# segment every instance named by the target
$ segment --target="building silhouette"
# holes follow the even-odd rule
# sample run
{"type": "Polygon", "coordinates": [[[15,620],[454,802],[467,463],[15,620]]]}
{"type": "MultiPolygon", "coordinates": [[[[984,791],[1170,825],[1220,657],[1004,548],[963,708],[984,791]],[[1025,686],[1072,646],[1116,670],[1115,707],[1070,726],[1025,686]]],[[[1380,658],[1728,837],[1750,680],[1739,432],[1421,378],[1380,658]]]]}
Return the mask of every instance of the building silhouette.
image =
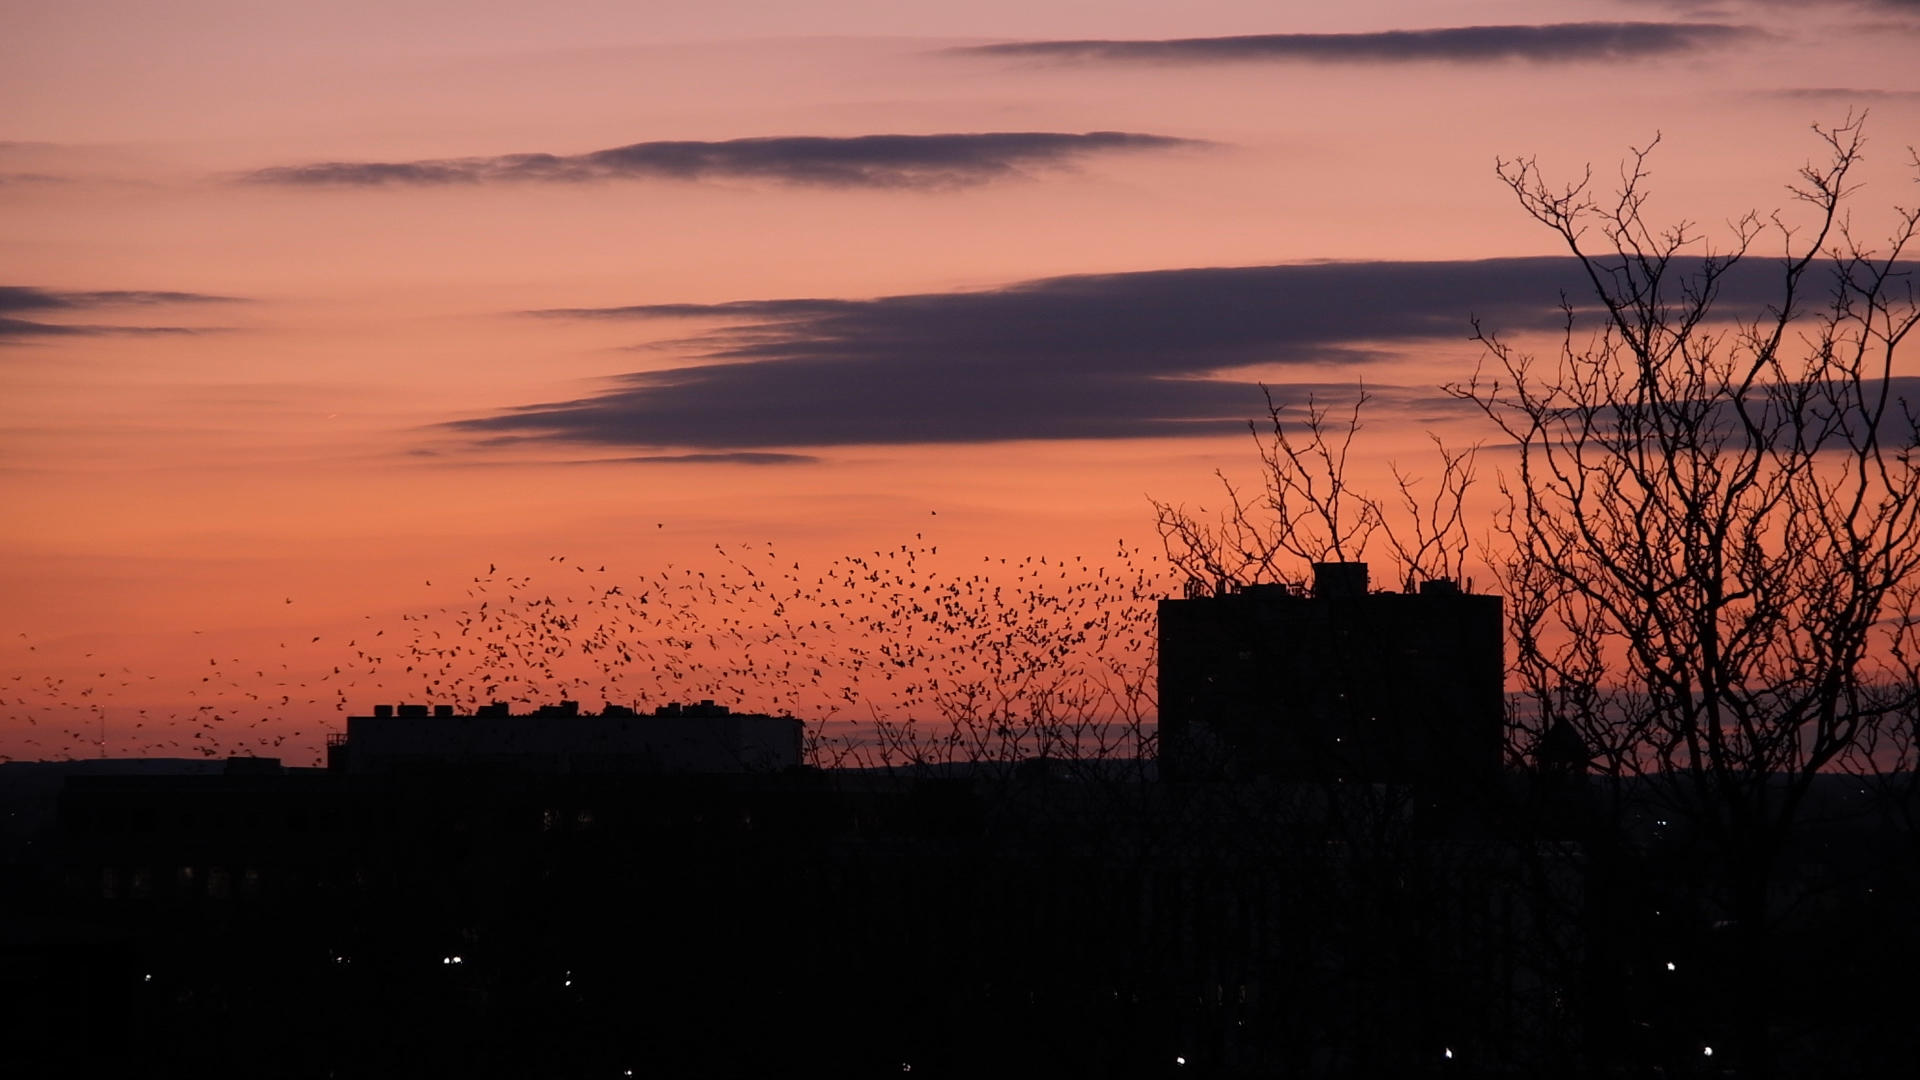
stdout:
{"type": "Polygon", "coordinates": [[[346,732],[328,740],[329,768],[352,773],[490,769],[539,773],[698,773],[771,772],[801,765],[804,724],[794,717],[735,712],[705,699],[697,704],[666,704],[647,714],[609,703],[600,713],[581,713],[576,702],[566,701],[514,715],[505,702],[481,706],[472,713],[458,713],[452,705],[376,705],[373,715],[348,717],[346,732]]]}
{"type": "MultiPolygon", "coordinates": [[[[1312,591],[1260,586],[1162,602],[1162,760],[1042,758],[836,769],[805,765],[800,721],[699,704],[587,714],[567,701],[515,716],[505,705],[377,707],[329,743],[329,769],[284,768],[278,761],[0,765],[0,994],[0,1075],[77,1075],[76,1061],[158,1074],[672,1076],[1331,1077],[1697,1074],[1701,1046],[1722,1041],[1730,940],[1694,885],[1690,839],[1668,825],[1656,778],[1605,790],[1625,812],[1593,826],[1583,748],[1570,730],[1548,741],[1530,773],[1501,768],[1500,600],[1435,583],[1413,593],[1370,592],[1360,564],[1321,564],[1312,591]]],[[[1822,905],[1793,904],[1785,963],[1808,988],[1896,980],[1920,943],[1910,915],[1920,873],[1886,855],[1912,836],[1870,816],[1854,777],[1817,788],[1822,829],[1788,855],[1788,869],[1822,905]],[[1886,944],[1873,955],[1818,947],[1844,929],[1886,944]]],[[[1912,994],[1870,1000],[1819,991],[1799,1015],[1827,1026],[1795,1061],[1850,1062],[1855,1076],[1913,1058],[1912,994]]]]}
{"type": "Polygon", "coordinates": [[[1498,596],[1467,594],[1452,581],[1432,580],[1410,593],[1369,591],[1366,563],[1315,563],[1311,592],[1283,584],[1243,586],[1214,594],[1162,600],[1159,604],[1160,726],[1163,771],[1171,780],[1267,779],[1291,782],[1415,784],[1446,787],[1493,781],[1501,766],[1504,692],[1502,605],[1498,596]]]}

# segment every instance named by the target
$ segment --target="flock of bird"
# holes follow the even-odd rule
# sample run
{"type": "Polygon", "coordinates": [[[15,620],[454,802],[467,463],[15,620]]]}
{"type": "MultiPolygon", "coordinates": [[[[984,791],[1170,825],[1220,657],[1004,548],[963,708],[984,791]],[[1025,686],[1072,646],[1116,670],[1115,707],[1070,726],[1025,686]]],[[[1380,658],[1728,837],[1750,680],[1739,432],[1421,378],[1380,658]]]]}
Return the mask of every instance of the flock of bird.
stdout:
{"type": "Polygon", "coordinates": [[[104,755],[111,718],[114,756],[320,755],[325,735],[342,729],[342,716],[391,702],[451,705],[461,713],[498,700],[521,712],[563,700],[646,709],[666,702],[710,699],[742,711],[790,713],[808,720],[809,752],[821,763],[1029,756],[1038,753],[1133,753],[1153,710],[1154,600],[1169,593],[1163,560],[1120,542],[1107,558],[957,556],[917,535],[912,543],[839,557],[810,570],[772,545],[714,546],[711,557],[632,576],[554,556],[517,574],[488,563],[486,572],[424,580],[438,602],[392,616],[364,616],[343,641],[278,641],[273,659],[215,655],[183,684],[192,707],[165,711],[151,704],[160,685],[183,688],[179,673],[145,674],[85,655],[82,676],[13,674],[0,692],[11,742],[40,758],[104,755]]]}

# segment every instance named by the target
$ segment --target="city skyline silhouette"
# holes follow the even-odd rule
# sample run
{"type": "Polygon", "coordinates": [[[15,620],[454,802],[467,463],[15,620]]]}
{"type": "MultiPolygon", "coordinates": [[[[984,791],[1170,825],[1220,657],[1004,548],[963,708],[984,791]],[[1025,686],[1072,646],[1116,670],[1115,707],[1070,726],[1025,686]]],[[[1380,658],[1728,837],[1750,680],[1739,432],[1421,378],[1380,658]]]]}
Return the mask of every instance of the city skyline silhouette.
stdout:
{"type": "Polygon", "coordinates": [[[1900,1076],[1909,1067],[1920,785],[1920,210],[1920,12],[1905,0],[1371,4],[1313,11],[1235,0],[1186,4],[690,4],[83,0],[14,11],[0,102],[0,942],[0,1071],[13,1074],[1198,1076],[1900,1076]]]}

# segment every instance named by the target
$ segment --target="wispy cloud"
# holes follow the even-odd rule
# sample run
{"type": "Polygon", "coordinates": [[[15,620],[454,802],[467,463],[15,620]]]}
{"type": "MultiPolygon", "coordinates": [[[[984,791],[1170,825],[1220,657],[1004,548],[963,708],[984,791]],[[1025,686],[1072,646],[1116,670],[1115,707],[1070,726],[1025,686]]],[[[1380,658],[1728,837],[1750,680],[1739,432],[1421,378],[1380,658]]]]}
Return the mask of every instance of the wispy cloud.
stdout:
{"type": "Polygon", "coordinates": [[[654,141],[574,155],[536,153],[400,162],[330,162],[262,168],[243,177],[253,183],[299,186],[435,186],[504,182],[574,183],[609,179],[738,179],[834,187],[933,188],[974,184],[1018,174],[1021,168],[1062,165],[1075,158],[1102,152],[1156,150],[1204,145],[1198,141],[1150,134],[1101,131],[1085,133],[1015,132],[913,135],[889,134],[843,137],[776,137],[710,141],[654,141]]]}
{"type": "Polygon", "coordinates": [[[758,466],[802,464],[817,462],[818,458],[812,455],[790,453],[741,451],[737,452],[708,452],[633,456],[584,460],[571,463],[585,465],[643,463],[652,464],[736,464],[758,466]]]}
{"type": "Polygon", "coordinates": [[[1722,23],[1630,22],[1588,22],[1538,25],[1496,25],[1349,33],[1298,33],[1148,40],[1041,40],[958,47],[946,52],[990,57],[1088,62],[1215,63],[1306,61],[1333,62],[1400,62],[1423,61],[1482,62],[1517,60],[1548,62],[1633,59],[1701,51],[1761,36],[1756,28],[1722,23]]]}
{"type": "Polygon", "coordinates": [[[135,290],[60,291],[27,286],[0,286],[0,312],[95,309],[104,307],[140,305],[227,303],[239,302],[236,297],[177,291],[135,290]]]}
{"type": "Polygon", "coordinates": [[[1802,11],[1819,7],[1869,9],[1887,9],[1920,13],[1920,0],[1618,0],[1620,2],[1638,6],[1648,6],[1723,18],[1731,9],[1744,8],[1778,9],[1790,8],[1802,11]]]}
{"type": "Polygon", "coordinates": [[[1887,101],[1907,101],[1920,100],[1920,90],[1893,90],[1835,87],[1808,87],[1760,91],[1756,92],[1758,96],[1779,99],[1848,103],[1887,101]]]}
{"type": "MultiPolygon", "coordinates": [[[[697,357],[681,367],[621,375],[604,392],[453,422],[452,429],[482,438],[725,452],[771,448],[1208,434],[1234,430],[1260,401],[1249,368],[1293,367],[1303,380],[1280,388],[1283,395],[1301,396],[1328,379],[1343,383],[1374,360],[1441,341],[1468,353],[1471,315],[1505,331],[1555,331],[1561,326],[1560,294],[1582,295],[1582,278],[1570,259],[1546,257],[1445,262],[1361,262],[1175,270],[1044,279],[987,291],[920,294],[860,300],[809,298],[552,310],[533,313],[548,318],[618,320],[696,319],[719,323],[680,343],[697,357]]],[[[1770,278],[1759,265],[1724,279],[1721,297],[1730,308],[1763,304],[1770,278]]],[[[1407,399],[1429,400],[1430,388],[1407,399]]]]}
{"type": "Polygon", "coordinates": [[[238,298],[188,292],[144,290],[66,291],[27,286],[0,286],[0,344],[34,339],[113,334],[180,334],[201,332],[202,328],[88,322],[82,323],[41,321],[40,316],[98,312],[119,308],[141,308],[238,302],[238,298]],[[17,317],[23,314],[36,316],[32,319],[17,317]]]}

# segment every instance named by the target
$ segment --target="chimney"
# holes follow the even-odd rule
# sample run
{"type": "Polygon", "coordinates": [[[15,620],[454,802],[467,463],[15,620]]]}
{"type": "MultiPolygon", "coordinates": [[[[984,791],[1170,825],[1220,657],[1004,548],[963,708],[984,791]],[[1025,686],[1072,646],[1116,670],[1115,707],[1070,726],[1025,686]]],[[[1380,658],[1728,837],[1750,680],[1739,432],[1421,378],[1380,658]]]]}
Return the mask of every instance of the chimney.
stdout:
{"type": "Polygon", "coordinates": [[[1349,598],[1366,596],[1368,589],[1368,568],[1365,562],[1317,562],[1312,565],[1314,576],[1314,594],[1316,598],[1349,598]]]}

